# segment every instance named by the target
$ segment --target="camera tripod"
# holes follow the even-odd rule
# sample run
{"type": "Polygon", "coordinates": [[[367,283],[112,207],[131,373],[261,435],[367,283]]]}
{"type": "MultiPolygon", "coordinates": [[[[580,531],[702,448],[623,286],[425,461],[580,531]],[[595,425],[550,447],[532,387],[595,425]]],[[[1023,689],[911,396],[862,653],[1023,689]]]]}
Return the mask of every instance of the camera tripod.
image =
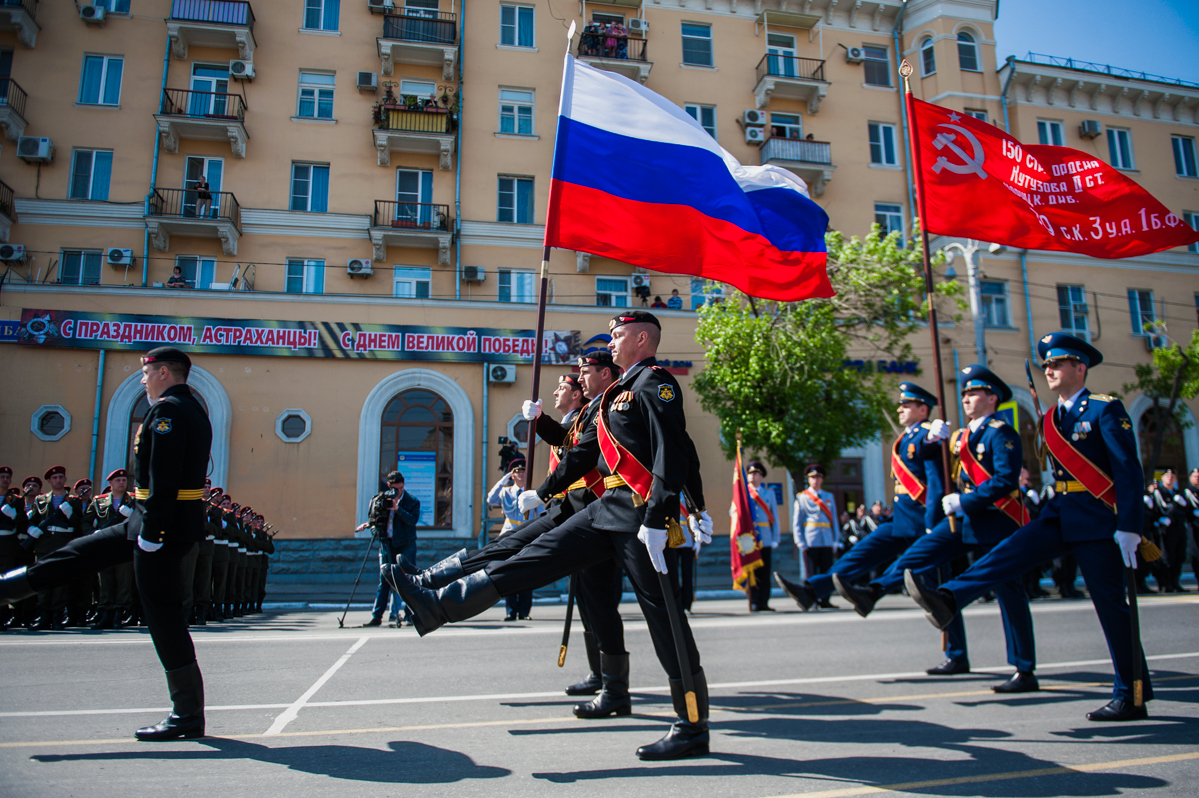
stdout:
{"type": "Polygon", "coordinates": [[[348,609],[354,597],[367,561],[370,557],[373,551],[375,544],[378,539],[378,535],[372,527],[372,534],[367,551],[363,559],[350,596],[343,611],[342,615],[338,621],[339,628],[344,628],[344,622],[345,618],[348,613],[348,609]]]}

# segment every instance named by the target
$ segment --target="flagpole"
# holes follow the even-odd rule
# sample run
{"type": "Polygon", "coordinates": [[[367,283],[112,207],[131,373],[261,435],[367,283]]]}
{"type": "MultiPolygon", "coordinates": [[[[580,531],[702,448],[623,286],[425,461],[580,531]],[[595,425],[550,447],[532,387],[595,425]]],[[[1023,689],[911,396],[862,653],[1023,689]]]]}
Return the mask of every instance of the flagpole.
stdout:
{"type": "MultiPolygon", "coordinates": [[[[909,79],[914,70],[908,59],[903,59],[899,71],[904,81],[905,104],[909,121],[909,145],[916,172],[915,186],[919,220],[921,228],[926,299],[928,303],[928,315],[933,354],[937,399],[943,415],[947,415],[938,322],[936,309],[925,204],[925,193],[923,189],[923,172],[918,141],[918,127],[913,105],[909,79]]],[[[949,446],[944,439],[941,443],[942,462],[947,491],[951,475],[949,446]]],[[[957,533],[955,516],[946,513],[951,532],[957,533]]]]}

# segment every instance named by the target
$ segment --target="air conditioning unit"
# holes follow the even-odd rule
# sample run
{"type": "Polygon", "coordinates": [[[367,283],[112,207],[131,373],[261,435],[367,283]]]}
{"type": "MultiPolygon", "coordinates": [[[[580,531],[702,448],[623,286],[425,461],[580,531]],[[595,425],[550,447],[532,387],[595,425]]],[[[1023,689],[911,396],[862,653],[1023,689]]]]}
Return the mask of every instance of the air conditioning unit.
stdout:
{"type": "Polygon", "coordinates": [[[376,73],[372,72],[357,72],[357,87],[360,92],[364,92],[369,91],[373,93],[377,92],[378,84],[378,77],[376,73]]]}
{"type": "Polygon", "coordinates": [[[1097,120],[1084,120],[1079,127],[1079,134],[1081,138],[1094,139],[1100,136],[1102,132],[1101,125],[1097,120]]]}
{"type": "Polygon", "coordinates": [[[17,261],[25,259],[26,255],[26,251],[24,245],[0,244],[0,261],[17,261]]]}
{"type": "Polygon", "coordinates": [[[253,62],[248,60],[231,60],[229,63],[229,72],[231,77],[236,80],[252,81],[255,76],[253,62]]]}
{"type": "Polygon", "coordinates": [[[743,111],[742,121],[746,125],[754,125],[761,126],[767,124],[767,114],[763,111],[755,109],[747,109],[743,111]]]}
{"type": "Polygon", "coordinates": [[[463,280],[469,282],[483,282],[485,278],[485,271],[484,267],[476,266],[463,266],[463,280]]]}
{"type": "Polygon", "coordinates": [[[96,5],[84,5],[79,8],[79,15],[81,19],[90,24],[96,24],[103,25],[106,18],[107,9],[96,5]]]}
{"type": "Polygon", "coordinates": [[[629,33],[639,33],[643,34],[647,32],[649,28],[649,24],[647,20],[635,17],[628,19],[626,27],[629,33]]]}
{"type": "Polygon", "coordinates": [[[1156,335],[1150,334],[1145,337],[1145,342],[1147,350],[1151,352],[1155,350],[1167,348],[1169,344],[1165,335],[1156,335]]]}
{"type": "Polygon", "coordinates": [[[50,162],[53,158],[54,149],[51,139],[44,137],[33,137],[21,136],[18,141],[17,151],[18,157],[28,163],[50,162]]]}
{"type": "Polygon", "coordinates": [[[747,127],[745,130],[745,140],[747,144],[762,144],[766,139],[765,128],[761,127],[747,127]]]}
{"type": "Polygon", "coordinates": [[[865,59],[864,49],[860,47],[850,47],[846,49],[846,61],[849,63],[862,63],[865,59]]]}
{"type": "Polygon", "coordinates": [[[368,9],[373,12],[390,12],[394,10],[394,4],[393,0],[367,0],[368,9]]]}
{"type": "Polygon", "coordinates": [[[513,365],[505,365],[497,364],[491,365],[488,369],[488,381],[492,383],[514,383],[516,378],[516,367],[513,365]]]}
{"type": "Polygon", "coordinates": [[[114,267],[123,266],[131,266],[133,262],[133,251],[129,249],[110,248],[107,252],[107,262],[114,267]]]}
{"type": "Polygon", "coordinates": [[[353,258],[348,260],[347,271],[350,276],[368,276],[372,274],[372,261],[368,259],[363,259],[353,258]]]}
{"type": "Polygon", "coordinates": [[[649,275],[641,274],[632,274],[632,284],[634,288],[642,288],[649,289],[651,285],[651,279],[649,275]]]}

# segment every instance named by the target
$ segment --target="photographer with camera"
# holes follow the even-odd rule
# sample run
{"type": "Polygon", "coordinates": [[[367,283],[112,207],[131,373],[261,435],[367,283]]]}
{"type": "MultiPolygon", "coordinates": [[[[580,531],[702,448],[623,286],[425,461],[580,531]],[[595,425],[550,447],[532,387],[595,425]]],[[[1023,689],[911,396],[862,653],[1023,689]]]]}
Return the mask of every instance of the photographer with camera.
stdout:
{"type": "MultiPolygon", "coordinates": [[[[371,499],[368,522],[357,527],[360,532],[370,526],[373,536],[380,542],[380,565],[399,564],[407,570],[415,569],[417,543],[416,526],[420,516],[420,501],[410,493],[406,492],[404,476],[398,471],[391,471],[387,477],[387,489],[371,499]]],[[[386,582],[380,579],[371,619],[363,627],[381,626],[383,613],[387,608],[389,595],[395,595],[395,606],[397,610],[403,603],[386,582]]],[[[404,606],[404,620],[410,621],[410,611],[404,606]]],[[[404,623],[398,617],[394,625],[398,628],[404,623]]]]}

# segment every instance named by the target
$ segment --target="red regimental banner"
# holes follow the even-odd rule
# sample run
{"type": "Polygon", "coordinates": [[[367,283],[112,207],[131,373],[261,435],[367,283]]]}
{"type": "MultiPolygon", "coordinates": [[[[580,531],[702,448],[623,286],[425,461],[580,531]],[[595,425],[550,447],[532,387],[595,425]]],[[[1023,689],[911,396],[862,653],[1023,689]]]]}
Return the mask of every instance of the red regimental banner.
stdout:
{"type": "Polygon", "coordinates": [[[1066,251],[1107,259],[1139,256],[1199,242],[1199,234],[1134,181],[1093,154],[1065,147],[1023,144],[998,128],[967,115],[910,97],[914,146],[919,149],[926,229],[933,234],[972,238],[1021,248],[1066,251]]]}

